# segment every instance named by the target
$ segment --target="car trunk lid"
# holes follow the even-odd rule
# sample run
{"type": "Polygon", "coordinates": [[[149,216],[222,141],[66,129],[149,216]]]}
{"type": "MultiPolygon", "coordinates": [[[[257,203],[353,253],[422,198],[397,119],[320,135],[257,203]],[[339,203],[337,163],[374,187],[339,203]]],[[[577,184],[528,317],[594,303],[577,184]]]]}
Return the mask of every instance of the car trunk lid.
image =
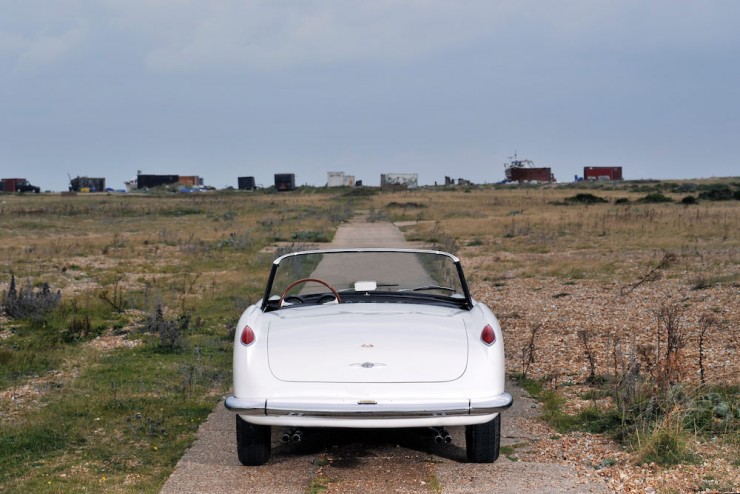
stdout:
{"type": "Polygon", "coordinates": [[[299,382],[439,382],[455,380],[463,374],[467,365],[468,348],[464,322],[450,310],[407,311],[389,310],[360,310],[342,311],[338,309],[330,314],[313,314],[309,308],[288,310],[279,318],[270,323],[268,339],[268,353],[271,372],[279,380],[299,382]]]}

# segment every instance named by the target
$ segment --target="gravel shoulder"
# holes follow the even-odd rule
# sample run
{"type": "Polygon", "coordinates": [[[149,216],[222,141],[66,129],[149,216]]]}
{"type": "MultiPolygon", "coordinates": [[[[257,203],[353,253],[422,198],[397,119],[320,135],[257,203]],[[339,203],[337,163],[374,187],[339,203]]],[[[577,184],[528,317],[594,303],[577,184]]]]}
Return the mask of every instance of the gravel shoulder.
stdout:
{"type": "MultiPolygon", "coordinates": [[[[434,445],[431,434],[418,430],[328,430],[319,438],[306,438],[299,448],[279,442],[280,430],[273,430],[272,458],[266,466],[246,468],[240,465],[236,455],[234,414],[226,410],[221,401],[199,430],[197,440],[181,459],[161,490],[162,494],[241,492],[300,493],[308,491],[334,493],[399,492],[410,493],[513,493],[530,492],[605,493],[610,491],[604,481],[587,468],[579,469],[566,463],[525,461],[518,457],[519,452],[525,453],[551,432],[537,421],[537,403],[510,382],[507,389],[515,396],[514,406],[503,415],[502,445],[514,446],[515,454],[502,455],[495,464],[465,464],[464,428],[455,427],[448,429],[454,440],[450,445],[434,445]]],[[[368,223],[359,218],[340,227],[330,247],[415,247],[406,242],[398,227],[390,223],[368,223]]]]}

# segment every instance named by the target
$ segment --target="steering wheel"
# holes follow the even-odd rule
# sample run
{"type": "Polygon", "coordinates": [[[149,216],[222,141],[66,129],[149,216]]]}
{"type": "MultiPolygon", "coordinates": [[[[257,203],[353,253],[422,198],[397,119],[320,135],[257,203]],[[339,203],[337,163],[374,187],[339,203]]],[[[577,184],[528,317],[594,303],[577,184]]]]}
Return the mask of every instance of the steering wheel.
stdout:
{"type": "Polygon", "coordinates": [[[332,285],[325,281],[317,278],[304,278],[295,281],[288,286],[281,295],[278,306],[282,307],[286,299],[289,292],[292,289],[297,285],[309,282],[315,282],[323,285],[331,291],[333,295],[336,299],[337,303],[341,303],[341,298],[338,292],[332,285]]]}

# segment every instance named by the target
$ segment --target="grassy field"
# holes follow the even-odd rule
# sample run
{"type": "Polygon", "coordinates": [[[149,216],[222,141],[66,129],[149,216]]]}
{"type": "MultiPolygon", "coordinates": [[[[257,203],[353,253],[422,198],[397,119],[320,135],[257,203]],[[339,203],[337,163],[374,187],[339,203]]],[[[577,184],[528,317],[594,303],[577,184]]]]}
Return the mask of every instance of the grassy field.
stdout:
{"type": "Polygon", "coordinates": [[[260,298],[274,252],[331,240],[337,225],[359,211],[369,211],[369,219],[400,221],[407,236],[457,253],[462,257],[476,296],[497,310],[506,332],[508,371],[522,380],[551,393],[552,421],[565,433],[613,419],[608,432],[642,438],[671,412],[666,409],[647,418],[643,401],[649,393],[665,396],[659,407],[678,404],[669,394],[681,383],[691,384],[696,399],[710,392],[719,396],[712,405],[729,407],[725,415],[702,409],[705,428],[737,452],[737,295],[740,284],[740,202],[735,199],[740,180],[718,182],[593,184],[576,187],[453,187],[390,193],[304,188],[288,194],[221,192],[198,195],[0,195],[0,284],[4,307],[0,329],[0,492],[65,492],[69,491],[156,492],[194,437],[198,426],[230,387],[231,340],[240,311],[260,298]],[[586,421],[583,409],[595,418],[586,421]]]}

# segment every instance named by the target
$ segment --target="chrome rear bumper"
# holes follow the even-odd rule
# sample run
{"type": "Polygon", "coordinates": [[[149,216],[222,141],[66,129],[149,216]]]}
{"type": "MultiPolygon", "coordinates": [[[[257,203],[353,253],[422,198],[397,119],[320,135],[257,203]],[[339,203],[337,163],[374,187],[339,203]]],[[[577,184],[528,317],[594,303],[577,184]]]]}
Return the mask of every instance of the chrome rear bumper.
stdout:
{"type": "Polygon", "coordinates": [[[395,402],[385,403],[366,400],[355,402],[320,402],[265,400],[249,400],[228,396],[225,402],[225,408],[241,415],[287,417],[336,418],[359,419],[380,419],[448,417],[487,415],[504,411],[512,405],[513,399],[509,393],[503,393],[497,396],[482,400],[469,400],[454,402],[429,403],[395,402]]]}

